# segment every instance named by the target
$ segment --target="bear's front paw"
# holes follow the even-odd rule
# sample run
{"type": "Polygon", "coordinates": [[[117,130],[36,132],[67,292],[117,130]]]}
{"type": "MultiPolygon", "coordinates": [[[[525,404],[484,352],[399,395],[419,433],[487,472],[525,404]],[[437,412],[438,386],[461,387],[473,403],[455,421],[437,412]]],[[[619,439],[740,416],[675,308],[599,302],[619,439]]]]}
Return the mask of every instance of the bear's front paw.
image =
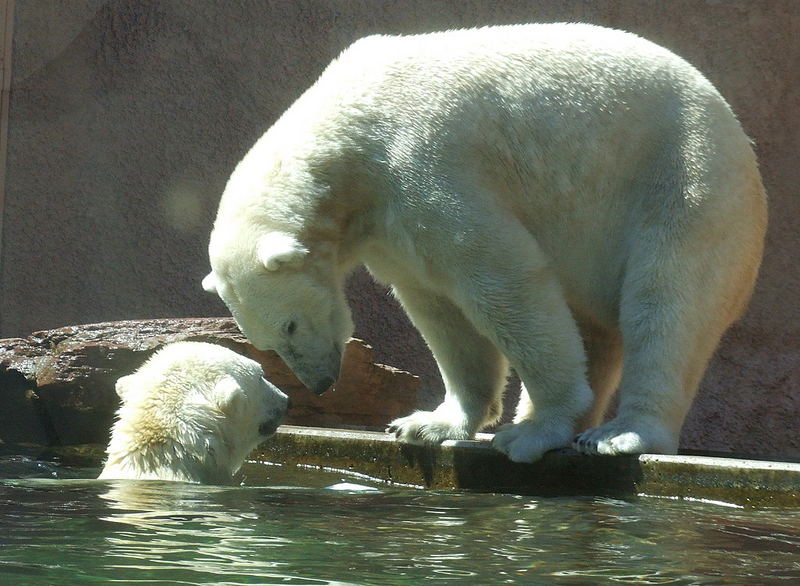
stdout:
{"type": "Polygon", "coordinates": [[[573,448],[578,452],[591,455],[613,455],[651,453],[666,454],[674,454],[677,450],[677,438],[672,434],[659,422],[651,418],[644,418],[638,421],[618,418],[610,421],[600,427],[587,430],[575,437],[573,441],[573,448]]]}
{"type": "Polygon", "coordinates": [[[555,449],[568,446],[571,433],[571,426],[567,424],[561,425],[551,423],[547,425],[528,420],[513,424],[507,424],[499,427],[492,441],[493,448],[507,455],[511,461],[523,463],[531,463],[539,460],[545,452],[555,449]]]}
{"type": "Polygon", "coordinates": [[[394,420],[387,428],[387,432],[394,434],[397,440],[403,443],[418,444],[439,444],[447,440],[461,440],[470,439],[475,433],[468,430],[464,419],[447,415],[438,411],[418,411],[408,416],[394,420]]]}

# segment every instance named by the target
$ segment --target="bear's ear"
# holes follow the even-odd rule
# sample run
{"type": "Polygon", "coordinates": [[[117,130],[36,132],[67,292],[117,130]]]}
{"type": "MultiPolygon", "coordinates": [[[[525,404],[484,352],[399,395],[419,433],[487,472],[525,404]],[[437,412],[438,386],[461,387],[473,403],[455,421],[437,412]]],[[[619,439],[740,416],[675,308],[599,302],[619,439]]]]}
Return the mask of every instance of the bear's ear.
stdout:
{"type": "Polygon", "coordinates": [[[236,411],[238,406],[246,399],[245,395],[237,381],[232,376],[226,375],[221,378],[216,384],[213,393],[215,402],[219,410],[228,417],[236,411]]]}
{"type": "Polygon", "coordinates": [[[122,401],[125,402],[126,396],[131,390],[135,384],[135,375],[128,375],[119,378],[116,383],[115,388],[117,394],[122,401]]]}
{"type": "Polygon", "coordinates": [[[283,266],[296,267],[300,265],[309,251],[291,234],[275,231],[277,232],[271,232],[260,237],[257,247],[257,256],[259,260],[266,269],[274,272],[283,266]]]}
{"type": "Polygon", "coordinates": [[[218,294],[218,279],[213,271],[203,278],[202,282],[202,286],[205,291],[211,293],[218,294]]]}
{"type": "Polygon", "coordinates": [[[220,278],[217,274],[212,271],[202,280],[202,286],[205,291],[216,294],[224,301],[227,303],[230,299],[236,299],[236,295],[231,286],[227,284],[225,280],[220,278]]]}

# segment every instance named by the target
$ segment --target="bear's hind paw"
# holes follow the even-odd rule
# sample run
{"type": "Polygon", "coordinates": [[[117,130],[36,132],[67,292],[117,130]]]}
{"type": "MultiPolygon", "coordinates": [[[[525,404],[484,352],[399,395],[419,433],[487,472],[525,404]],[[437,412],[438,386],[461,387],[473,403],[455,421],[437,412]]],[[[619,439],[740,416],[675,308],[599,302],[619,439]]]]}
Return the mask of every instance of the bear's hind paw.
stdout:
{"type": "Polygon", "coordinates": [[[568,446],[571,433],[571,425],[544,425],[538,422],[525,420],[515,424],[507,424],[499,427],[492,441],[493,448],[507,455],[511,461],[523,463],[532,463],[538,461],[547,451],[568,446]]]}
{"type": "Polygon", "coordinates": [[[575,450],[581,453],[591,455],[614,455],[652,453],[663,454],[674,454],[677,450],[677,440],[660,423],[649,421],[645,424],[635,425],[628,425],[616,420],[612,420],[602,426],[584,431],[575,437],[572,445],[575,450]]]}

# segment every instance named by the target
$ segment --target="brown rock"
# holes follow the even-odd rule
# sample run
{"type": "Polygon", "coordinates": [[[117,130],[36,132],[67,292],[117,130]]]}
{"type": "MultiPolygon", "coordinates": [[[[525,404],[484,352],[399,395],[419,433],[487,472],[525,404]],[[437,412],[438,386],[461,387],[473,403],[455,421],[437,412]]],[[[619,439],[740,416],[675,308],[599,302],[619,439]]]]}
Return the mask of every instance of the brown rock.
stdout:
{"type": "Polygon", "coordinates": [[[286,421],[296,425],[383,428],[391,419],[409,413],[415,406],[419,379],[412,374],[372,362],[372,349],[358,339],[348,342],[340,379],[331,391],[319,398],[305,388],[275,353],[259,351],[249,344],[230,318],[186,318],[111,322],[68,327],[35,333],[28,337],[0,340],[0,435],[3,441],[46,443],[60,445],[106,442],[118,401],[114,386],[116,379],[134,371],[157,349],[167,343],[184,340],[202,341],[220,344],[259,361],[264,369],[266,378],[291,396],[294,405],[286,421]]]}
{"type": "Polygon", "coordinates": [[[268,379],[291,396],[292,406],[286,420],[286,424],[332,427],[384,428],[394,418],[408,414],[414,409],[416,393],[419,387],[419,378],[413,374],[387,366],[373,363],[371,347],[360,340],[352,339],[347,344],[340,377],[334,387],[322,396],[318,396],[310,391],[299,381],[274,352],[262,352],[249,345],[246,354],[261,363],[268,379]]]}

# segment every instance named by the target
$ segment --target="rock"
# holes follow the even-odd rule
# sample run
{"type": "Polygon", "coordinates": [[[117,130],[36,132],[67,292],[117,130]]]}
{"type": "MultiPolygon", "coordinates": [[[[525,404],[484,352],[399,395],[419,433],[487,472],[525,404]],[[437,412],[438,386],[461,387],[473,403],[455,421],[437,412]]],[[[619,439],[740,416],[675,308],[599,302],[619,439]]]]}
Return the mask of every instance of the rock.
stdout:
{"type": "Polygon", "coordinates": [[[409,414],[416,406],[416,393],[420,385],[419,378],[413,374],[384,365],[374,364],[372,348],[361,340],[351,339],[346,346],[340,377],[334,387],[322,396],[315,395],[302,384],[275,353],[258,351],[249,344],[246,354],[261,363],[265,370],[267,379],[291,396],[292,407],[286,420],[286,424],[328,427],[384,428],[394,418],[409,414]]]}
{"type": "Polygon", "coordinates": [[[187,318],[120,321],[67,327],[35,333],[28,337],[0,340],[0,399],[4,407],[0,412],[0,440],[8,442],[28,442],[52,445],[66,445],[107,442],[118,400],[114,387],[117,378],[133,372],[157,349],[167,343],[183,340],[203,341],[223,345],[261,362],[267,379],[291,396],[293,406],[285,423],[297,425],[329,427],[383,428],[393,418],[407,414],[415,408],[419,379],[410,373],[372,362],[372,349],[360,340],[352,339],[347,345],[340,379],[331,391],[319,398],[305,388],[275,353],[259,351],[249,343],[230,318],[187,318]]]}

